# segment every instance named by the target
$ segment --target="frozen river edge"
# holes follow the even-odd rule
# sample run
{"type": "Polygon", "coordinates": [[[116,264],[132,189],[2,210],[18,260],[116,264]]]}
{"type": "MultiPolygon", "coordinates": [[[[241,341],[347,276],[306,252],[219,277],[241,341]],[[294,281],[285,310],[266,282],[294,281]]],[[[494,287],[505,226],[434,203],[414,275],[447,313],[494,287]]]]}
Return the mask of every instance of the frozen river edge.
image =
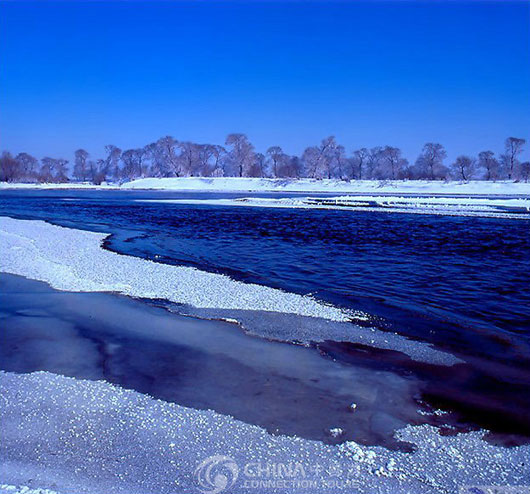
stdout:
{"type": "MultiPolygon", "coordinates": [[[[319,484],[310,492],[455,492],[462,485],[520,485],[529,483],[525,461],[530,451],[527,446],[509,449],[492,446],[484,442],[480,431],[443,438],[432,426],[408,427],[398,433],[400,438],[417,445],[416,453],[391,452],[383,448],[361,446],[352,442],[337,446],[327,446],[318,442],[270,435],[261,429],[212,412],[202,412],[163,402],[101,382],[79,381],[42,372],[27,375],[1,374],[0,385],[5,402],[2,409],[5,434],[2,443],[2,478],[11,485],[29,485],[49,488],[65,494],[69,492],[193,492],[196,487],[195,469],[203,460],[216,455],[229,456],[241,470],[249,463],[284,464],[299,462],[307,468],[318,464],[326,469],[318,475],[307,473],[307,478],[319,484]],[[350,484],[339,483],[348,480],[347,472],[354,469],[350,484]],[[332,480],[338,483],[334,486],[327,483],[332,480]]],[[[26,221],[2,218],[2,270],[45,281],[63,290],[96,291],[119,291],[131,295],[143,290],[142,296],[161,298],[157,286],[142,269],[167,269],[201,271],[159,264],[106,251],[100,247],[105,235],[58,227],[39,221],[26,221]],[[127,277],[139,268],[138,279],[150,283],[146,288],[127,277]],[[144,268],[134,263],[148,263],[144,268]]],[[[242,475],[229,492],[275,492],[271,488],[257,487],[242,475]]],[[[297,299],[286,307],[285,314],[299,314],[293,308],[317,309],[297,299]]],[[[218,303],[199,297],[197,307],[219,307],[218,303]]],[[[270,290],[279,296],[294,295],[264,287],[239,283],[245,287],[270,290]]],[[[252,303],[261,298],[240,298],[235,303],[252,303]]],[[[167,293],[181,293],[178,286],[169,284],[167,293]]],[[[333,314],[344,314],[336,308],[322,306],[333,314]]],[[[294,488],[277,488],[276,492],[296,492],[294,488]]],[[[234,306],[225,304],[220,307],[242,309],[241,305],[234,306]]],[[[168,271],[162,271],[159,279],[167,279],[168,271]]],[[[337,316],[328,318],[339,323],[344,320],[337,316]]],[[[327,317],[322,315],[304,314],[308,317],[327,317]]]]}
{"type": "Polygon", "coordinates": [[[335,447],[293,437],[273,436],[258,427],[248,425],[211,411],[198,411],[162,401],[100,381],[77,380],[43,372],[22,375],[0,372],[0,387],[3,404],[1,410],[3,437],[0,447],[1,460],[0,475],[8,485],[47,488],[62,493],[163,493],[196,492],[199,479],[203,479],[203,487],[215,485],[216,477],[226,473],[227,462],[231,493],[303,492],[300,482],[312,482],[310,492],[446,493],[457,492],[459,487],[474,485],[528,485],[527,459],[530,451],[528,446],[507,449],[489,445],[482,440],[480,431],[443,437],[431,426],[408,427],[398,432],[397,437],[417,445],[415,453],[390,451],[380,447],[365,447],[350,441],[335,447]],[[267,465],[295,465],[291,475],[276,476],[267,465]],[[203,478],[198,466],[209,460],[218,466],[203,478]]]}

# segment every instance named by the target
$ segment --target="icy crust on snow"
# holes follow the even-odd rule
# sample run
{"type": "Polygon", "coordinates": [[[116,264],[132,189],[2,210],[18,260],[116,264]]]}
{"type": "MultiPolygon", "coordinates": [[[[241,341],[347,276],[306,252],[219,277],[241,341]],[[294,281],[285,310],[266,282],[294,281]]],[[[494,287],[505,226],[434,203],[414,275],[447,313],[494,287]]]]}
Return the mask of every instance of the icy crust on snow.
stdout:
{"type": "Polygon", "coordinates": [[[293,437],[270,435],[262,429],[210,411],[198,411],[162,401],[100,381],[81,381],[44,372],[23,375],[0,372],[2,439],[0,446],[0,476],[7,485],[20,485],[62,492],[80,494],[125,493],[129,494],[198,492],[196,470],[202,462],[212,456],[223,455],[237,466],[238,474],[234,484],[224,492],[237,493],[299,492],[295,487],[272,488],[250,482],[279,479],[267,472],[267,465],[302,464],[295,477],[283,476],[284,480],[307,480],[315,483],[303,492],[454,493],[463,485],[528,485],[530,481],[527,465],[530,447],[524,446],[508,449],[487,444],[481,438],[483,431],[442,437],[432,426],[409,426],[396,433],[400,438],[414,444],[417,449],[412,454],[348,442],[335,446],[293,437]]]}
{"type": "Polygon", "coordinates": [[[482,198],[422,197],[374,196],[347,196],[320,198],[305,197],[297,198],[262,198],[254,197],[231,199],[142,199],[135,202],[178,204],[186,204],[227,206],[308,209],[333,209],[378,212],[387,212],[460,216],[473,216],[518,219],[530,219],[530,199],[513,198],[497,199],[482,198]]]}
{"type": "Polygon", "coordinates": [[[239,282],[223,275],[204,272],[194,268],[168,265],[108,251],[100,247],[107,234],[60,227],[38,220],[18,220],[7,217],[0,217],[0,243],[3,255],[0,259],[0,271],[46,282],[56,289],[70,291],[112,291],[143,298],[162,299],[200,309],[224,310],[223,317],[230,318],[230,311],[237,311],[248,320],[252,313],[271,314],[271,318],[261,318],[263,324],[247,324],[258,335],[288,341],[299,339],[309,341],[311,332],[318,339],[327,339],[360,342],[383,348],[393,348],[404,352],[416,360],[448,365],[460,362],[457,358],[423,343],[411,341],[399,335],[359,328],[351,323],[340,326],[326,325],[328,321],[347,322],[366,318],[365,314],[354,311],[346,311],[319,302],[309,297],[263,286],[239,282]],[[297,322],[295,317],[281,320],[276,316],[283,315],[305,316],[297,322]]]}

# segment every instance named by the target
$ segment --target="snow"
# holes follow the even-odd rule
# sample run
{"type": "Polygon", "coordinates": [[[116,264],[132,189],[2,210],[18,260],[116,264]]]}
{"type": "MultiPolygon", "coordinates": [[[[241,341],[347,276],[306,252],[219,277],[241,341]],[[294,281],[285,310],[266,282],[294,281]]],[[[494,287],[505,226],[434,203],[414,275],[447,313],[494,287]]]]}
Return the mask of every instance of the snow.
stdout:
{"type": "Polygon", "coordinates": [[[100,185],[95,185],[91,183],[79,183],[75,182],[59,183],[18,183],[0,182],[0,190],[22,189],[35,189],[39,190],[56,189],[62,189],[99,190],[101,189],[116,190],[120,188],[120,186],[116,184],[105,183],[105,182],[100,185]]]}
{"type": "Polygon", "coordinates": [[[44,372],[21,374],[0,372],[2,439],[0,443],[0,475],[6,486],[29,486],[28,494],[51,494],[41,488],[64,494],[100,494],[104,492],[135,494],[189,492],[198,492],[198,475],[211,486],[229,472],[225,469],[217,473],[196,469],[202,464],[222,460],[236,479],[225,493],[272,493],[297,492],[298,488],[280,487],[291,480],[315,482],[303,492],[418,493],[453,493],[465,485],[529,485],[527,462],[530,452],[530,446],[506,448],[491,445],[482,440],[483,430],[443,437],[431,426],[409,426],[397,432],[398,437],[415,445],[416,451],[409,453],[349,442],[334,446],[293,437],[270,435],[262,429],[210,411],[200,411],[153,399],[146,395],[123,389],[101,381],[81,381],[44,372]],[[294,479],[276,474],[283,466],[298,465],[294,479]],[[284,482],[277,488],[263,487],[260,481],[284,482]]]}
{"type": "Polygon", "coordinates": [[[203,177],[180,177],[178,178],[144,178],[125,183],[121,185],[105,184],[98,186],[84,183],[48,184],[24,184],[0,183],[0,189],[13,189],[18,188],[53,189],[57,188],[64,189],[76,188],[81,189],[118,189],[122,190],[141,189],[152,189],[186,191],[250,192],[248,191],[265,192],[270,191],[289,192],[373,193],[410,194],[487,195],[530,195],[530,183],[517,183],[510,181],[489,182],[481,181],[458,182],[454,181],[389,181],[363,180],[345,181],[333,179],[329,180],[303,179],[284,179],[224,177],[207,178],[203,177]]]}
{"type": "Polygon", "coordinates": [[[450,366],[461,361],[457,358],[420,342],[415,342],[397,334],[378,331],[372,328],[362,328],[349,323],[356,319],[367,320],[366,314],[337,308],[312,298],[264,286],[239,282],[223,275],[204,272],[194,268],[163,264],[135,257],[118,254],[101,248],[101,244],[108,235],[66,228],[35,220],[19,220],[0,216],[0,243],[3,255],[0,261],[0,271],[46,282],[56,289],[71,291],[110,291],[138,297],[166,300],[187,306],[181,310],[205,317],[239,318],[251,333],[284,341],[316,341],[326,339],[357,342],[380,348],[390,348],[402,351],[414,359],[450,366]]]}
{"type": "Polygon", "coordinates": [[[294,192],[340,192],[357,193],[370,192],[383,193],[469,194],[523,194],[530,195],[530,183],[470,181],[466,183],[458,182],[428,181],[387,181],[367,180],[343,181],[339,180],[291,179],[243,178],[232,177],[213,178],[184,177],[180,178],[147,178],[133,181],[122,185],[123,189],[152,189],[175,190],[220,191],[271,191],[294,192]]]}
{"type": "Polygon", "coordinates": [[[1,271],[47,282],[54,288],[72,291],[113,291],[137,297],[158,298],[202,308],[251,309],[296,314],[339,321],[349,320],[351,313],[326,305],[311,298],[263,286],[238,282],[223,275],[204,272],[190,267],[172,266],[130,256],[121,255],[101,248],[102,243],[108,235],[60,227],[40,221],[28,220],[18,220],[1,216],[0,237],[3,255],[0,264],[1,271]]]}
{"type": "Polygon", "coordinates": [[[518,219],[530,219],[530,199],[518,198],[504,198],[500,199],[469,197],[433,197],[363,196],[354,196],[323,197],[271,198],[252,197],[231,199],[155,199],[135,200],[139,202],[170,204],[186,204],[224,206],[309,209],[334,209],[363,211],[445,215],[456,216],[473,216],[518,219]]]}

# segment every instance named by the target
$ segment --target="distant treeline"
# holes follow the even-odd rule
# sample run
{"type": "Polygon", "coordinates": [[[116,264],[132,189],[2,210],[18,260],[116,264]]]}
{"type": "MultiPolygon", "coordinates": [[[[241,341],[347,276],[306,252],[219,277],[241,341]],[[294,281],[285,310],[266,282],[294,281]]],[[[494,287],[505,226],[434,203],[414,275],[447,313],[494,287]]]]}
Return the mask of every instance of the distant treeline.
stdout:
{"type": "Polygon", "coordinates": [[[413,164],[406,159],[399,148],[390,146],[357,149],[348,155],[344,146],[340,145],[333,136],[327,137],[317,146],[308,147],[300,156],[286,154],[279,146],[270,147],[265,154],[257,152],[245,134],[229,134],[225,142],[225,146],[179,141],[170,136],[164,137],[142,148],[123,150],[113,145],[107,145],[105,158],[93,159],[85,149],[77,149],[72,169],[67,159],[46,157],[39,160],[27,153],[20,153],[16,156],[4,151],[0,157],[0,181],[15,182],[90,182],[96,184],[104,182],[122,182],[147,177],[251,177],[337,179],[346,180],[376,179],[380,180],[409,179],[445,180],[450,179],[466,181],[471,179],[496,180],[502,179],[528,181],[530,177],[530,162],[521,162],[519,158],[527,141],[520,138],[510,137],[506,139],[503,153],[497,156],[487,149],[476,156],[459,155],[453,163],[446,163],[447,153],[440,143],[426,143],[413,164]]]}

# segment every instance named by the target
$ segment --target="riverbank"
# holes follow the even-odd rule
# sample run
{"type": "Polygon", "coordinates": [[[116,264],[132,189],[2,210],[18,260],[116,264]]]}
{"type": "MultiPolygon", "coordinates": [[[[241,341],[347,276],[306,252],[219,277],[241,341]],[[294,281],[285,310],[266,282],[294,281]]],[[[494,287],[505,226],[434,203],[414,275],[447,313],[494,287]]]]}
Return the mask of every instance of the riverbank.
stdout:
{"type": "Polygon", "coordinates": [[[530,195],[530,183],[518,183],[511,181],[500,181],[496,182],[476,181],[463,182],[453,181],[397,181],[360,180],[346,181],[339,180],[293,179],[244,178],[232,177],[180,177],[178,178],[144,178],[121,184],[106,184],[96,185],[84,183],[38,184],[6,183],[0,183],[0,189],[86,189],[109,190],[159,190],[182,191],[227,192],[294,192],[347,193],[360,194],[364,193],[393,194],[475,195],[481,196],[512,195],[530,195]]]}

